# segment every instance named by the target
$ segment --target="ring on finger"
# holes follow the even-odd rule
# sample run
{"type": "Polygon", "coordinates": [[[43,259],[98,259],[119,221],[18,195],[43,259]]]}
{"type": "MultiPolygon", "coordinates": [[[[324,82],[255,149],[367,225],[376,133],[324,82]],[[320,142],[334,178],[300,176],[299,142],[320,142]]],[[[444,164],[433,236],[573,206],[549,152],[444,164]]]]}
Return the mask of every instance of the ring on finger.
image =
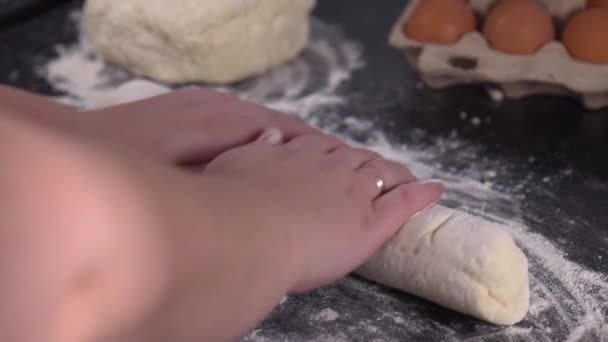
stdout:
{"type": "Polygon", "coordinates": [[[361,186],[365,185],[368,190],[366,191],[371,191],[374,198],[375,197],[380,196],[386,190],[387,184],[384,177],[379,169],[372,167],[362,167],[356,171],[362,176],[359,181],[362,182],[366,182],[366,184],[359,185],[361,186]]]}
{"type": "Polygon", "coordinates": [[[376,177],[376,186],[378,189],[380,194],[384,192],[385,183],[383,179],[381,177],[377,176],[376,177]]]}

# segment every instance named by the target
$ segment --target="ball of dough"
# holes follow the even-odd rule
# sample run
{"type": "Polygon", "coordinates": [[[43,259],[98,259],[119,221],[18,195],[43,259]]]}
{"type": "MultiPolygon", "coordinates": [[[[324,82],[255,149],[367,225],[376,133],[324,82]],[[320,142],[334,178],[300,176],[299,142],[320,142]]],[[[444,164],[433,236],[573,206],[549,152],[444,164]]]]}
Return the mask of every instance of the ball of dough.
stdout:
{"type": "Polygon", "coordinates": [[[168,83],[206,82],[223,84],[242,80],[262,73],[295,57],[305,47],[309,36],[310,16],[315,0],[136,0],[87,0],[84,12],[84,23],[87,37],[95,50],[107,60],[137,74],[168,83]]]}

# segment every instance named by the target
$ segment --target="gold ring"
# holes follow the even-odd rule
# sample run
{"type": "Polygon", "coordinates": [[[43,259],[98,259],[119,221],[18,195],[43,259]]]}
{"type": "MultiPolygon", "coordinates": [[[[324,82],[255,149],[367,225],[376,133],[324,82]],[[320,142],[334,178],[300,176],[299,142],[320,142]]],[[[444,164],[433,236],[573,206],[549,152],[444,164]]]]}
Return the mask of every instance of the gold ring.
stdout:
{"type": "Polygon", "coordinates": [[[384,191],[384,187],[385,183],[383,179],[379,177],[377,177],[376,180],[376,185],[380,192],[382,193],[384,191]]]}

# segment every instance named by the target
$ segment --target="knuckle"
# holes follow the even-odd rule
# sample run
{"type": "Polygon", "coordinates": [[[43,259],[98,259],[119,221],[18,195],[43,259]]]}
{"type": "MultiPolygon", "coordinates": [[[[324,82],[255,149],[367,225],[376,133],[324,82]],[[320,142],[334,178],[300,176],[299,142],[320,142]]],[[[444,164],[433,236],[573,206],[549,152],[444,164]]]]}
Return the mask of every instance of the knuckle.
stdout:
{"type": "Polygon", "coordinates": [[[342,146],[346,146],[344,142],[340,139],[337,137],[329,135],[322,136],[329,140],[328,141],[338,144],[342,146]]]}
{"type": "Polygon", "coordinates": [[[361,175],[360,177],[360,181],[369,182],[374,182],[379,178],[383,178],[381,170],[379,168],[372,166],[368,166],[361,168],[359,171],[361,175]]]}
{"type": "Polygon", "coordinates": [[[393,161],[386,160],[387,165],[388,165],[393,169],[403,173],[411,173],[410,169],[406,165],[393,161]]]}
{"type": "Polygon", "coordinates": [[[378,156],[371,160],[367,165],[374,168],[381,170],[384,170],[392,168],[391,167],[390,163],[385,159],[378,155],[378,156]]]}
{"type": "Polygon", "coordinates": [[[308,145],[336,145],[341,142],[336,138],[331,137],[327,136],[308,134],[304,135],[301,135],[294,138],[291,142],[295,145],[299,146],[308,145]]]}
{"type": "Polygon", "coordinates": [[[357,196],[360,191],[359,189],[360,185],[355,182],[351,182],[346,185],[346,191],[345,191],[347,196],[352,197],[357,196]]]}
{"type": "Polygon", "coordinates": [[[374,151],[366,150],[361,150],[365,152],[370,159],[371,161],[371,163],[381,162],[385,159],[380,154],[374,151]]]}
{"type": "Polygon", "coordinates": [[[342,140],[339,139],[339,138],[332,135],[323,134],[319,134],[317,135],[311,135],[316,137],[320,140],[318,141],[323,141],[323,142],[336,145],[340,147],[340,148],[345,147],[347,147],[342,140]]]}
{"type": "Polygon", "coordinates": [[[298,148],[307,144],[310,138],[309,136],[305,135],[301,135],[293,138],[287,145],[290,149],[298,148]]]}
{"type": "Polygon", "coordinates": [[[398,189],[399,198],[405,203],[409,203],[412,199],[412,195],[410,190],[406,187],[402,187],[398,189]]]}
{"type": "Polygon", "coordinates": [[[273,110],[266,107],[264,107],[260,106],[260,114],[264,115],[270,120],[274,121],[278,121],[286,119],[286,115],[284,113],[273,110]]]}

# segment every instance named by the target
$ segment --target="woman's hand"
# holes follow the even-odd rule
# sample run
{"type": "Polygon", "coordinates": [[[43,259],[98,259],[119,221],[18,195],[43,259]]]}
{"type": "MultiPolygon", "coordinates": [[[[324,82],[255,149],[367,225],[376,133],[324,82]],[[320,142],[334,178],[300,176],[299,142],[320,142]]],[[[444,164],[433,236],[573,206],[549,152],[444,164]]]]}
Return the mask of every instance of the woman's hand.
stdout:
{"type": "Polygon", "coordinates": [[[205,169],[203,176],[212,179],[205,187],[207,194],[212,193],[218,207],[216,212],[222,212],[221,208],[233,208],[225,218],[231,223],[222,223],[227,226],[240,227],[244,230],[260,229],[258,236],[264,237],[267,244],[284,244],[290,254],[281,257],[295,262],[290,267],[295,272],[290,291],[304,291],[331,283],[355,269],[369,257],[414,214],[437,201],[442,193],[442,186],[436,182],[419,182],[405,166],[384,159],[377,154],[367,150],[350,148],[340,141],[330,137],[310,135],[298,137],[285,144],[272,146],[259,142],[231,150],[221,155],[205,169]],[[238,211],[238,216],[231,214],[238,211]]]}
{"type": "MultiPolygon", "coordinates": [[[[4,232],[27,231],[33,234],[3,240],[7,247],[19,246],[21,255],[31,255],[33,262],[16,269],[11,261],[0,269],[14,286],[0,293],[7,298],[18,298],[21,303],[4,309],[9,318],[18,308],[24,323],[43,301],[48,309],[36,319],[38,332],[59,331],[61,336],[87,335],[114,338],[118,341],[215,341],[237,337],[262,319],[286,292],[302,292],[334,281],[355,269],[414,214],[440,199],[441,184],[417,181],[405,166],[385,160],[373,152],[354,148],[274,112],[215,93],[185,91],[97,112],[79,113],[38,97],[9,89],[0,89],[0,101],[4,101],[5,124],[0,125],[7,164],[3,169],[4,190],[0,198],[6,204],[3,218],[16,223],[4,232]],[[278,127],[287,135],[286,143],[275,145],[256,140],[265,128],[278,127]],[[210,162],[201,173],[186,172],[173,166],[182,162],[210,162]],[[43,170],[32,174],[25,181],[21,174],[30,170],[43,170]],[[81,285],[82,274],[95,281],[81,285]],[[47,244],[44,236],[54,236],[56,243],[47,244]],[[36,120],[16,120],[15,116],[28,116],[36,120]],[[33,286],[21,289],[20,282],[33,286]],[[21,300],[40,297],[42,301],[21,300]],[[52,234],[60,228],[64,235],[52,234]],[[75,327],[72,317],[80,318],[75,327]],[[61,273],[61,278],[47,276],[61,273]]],[[[13,332],[33,337],[35,332],[13,325],[13,332]]],[[[19,260],[18,256],[6,247],[2,259],[19,260]]]]}
{"type": "Polygon", "coordinates": [[[385,160],[373,152],[351,148],[331,137],[316,135],[298,136],[285,144],[271,145],[262,140],[229,150],[216,158],[199,174],[189,174],[190,184],[183,188],[170,188],[175,192],[172,196],[164,195],[165,208],[180,212],[166,227],[165,234],[172,261],[171,292],[167,293],[165,305],[133,334],[142,340],[175,341],[218,340],[234,339],[256,325],[285,294],[305,291],[325,285],[339,279],[359,266],[402,226],[410,216],[437,201],[442,191],[441,185],[434,182],[419,182],[405,166],[385,160]],[[173,199],[190,194],[193,200],[179,201],[173,199]],[[384,182],[382,187],[377,186],[380,179],[384,182]]]}

